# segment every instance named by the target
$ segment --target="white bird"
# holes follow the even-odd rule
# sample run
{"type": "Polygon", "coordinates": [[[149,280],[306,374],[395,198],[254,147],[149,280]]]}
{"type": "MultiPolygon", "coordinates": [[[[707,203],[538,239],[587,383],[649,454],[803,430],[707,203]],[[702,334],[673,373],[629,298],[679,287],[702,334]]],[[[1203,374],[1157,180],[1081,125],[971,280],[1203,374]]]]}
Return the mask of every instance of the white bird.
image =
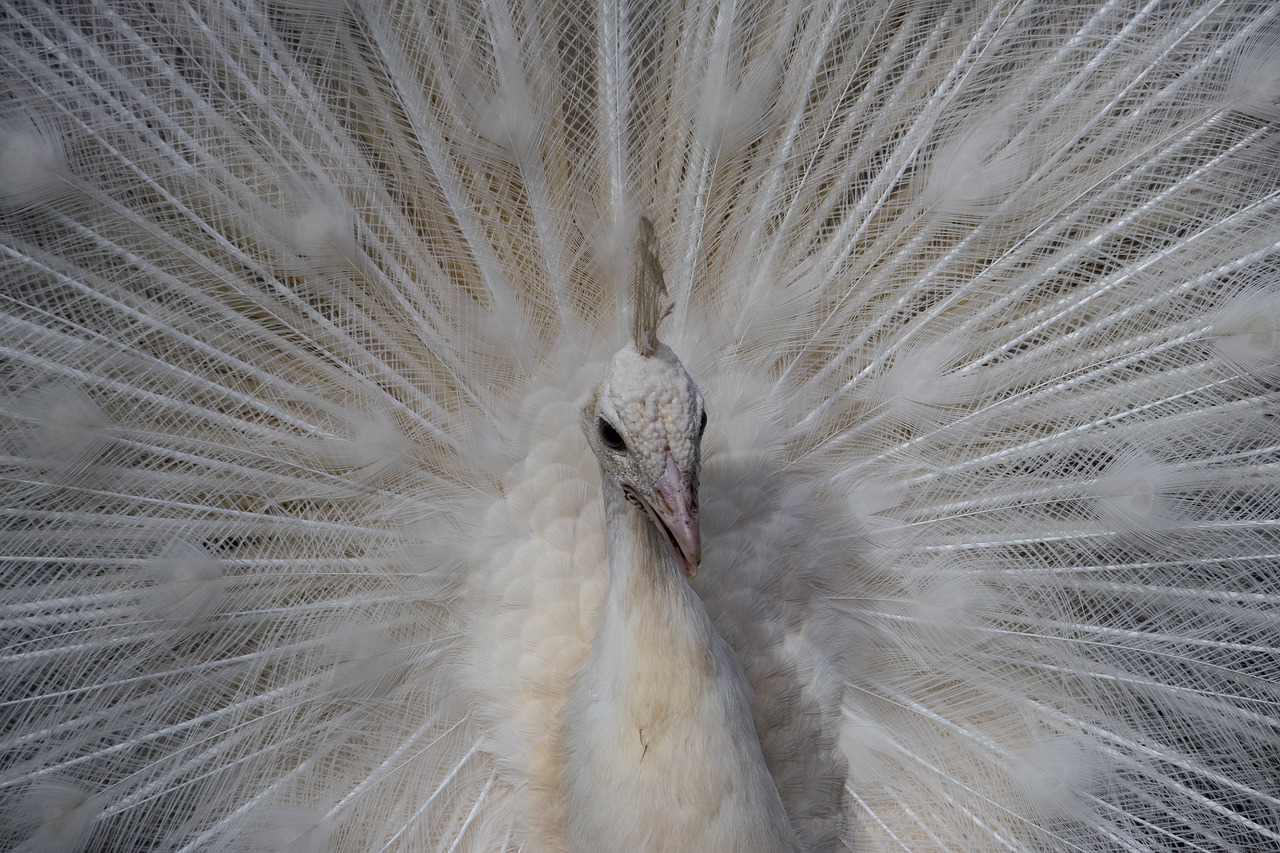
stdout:
{"type": "Polygon", "coordinates": [[[1280,12],[1271,2],[627,2],[397,2],[393,0],[13,0],[0,14],[0,849],[27,853],[477,851],[1256,851],[1280,845],[1280,12]]]}

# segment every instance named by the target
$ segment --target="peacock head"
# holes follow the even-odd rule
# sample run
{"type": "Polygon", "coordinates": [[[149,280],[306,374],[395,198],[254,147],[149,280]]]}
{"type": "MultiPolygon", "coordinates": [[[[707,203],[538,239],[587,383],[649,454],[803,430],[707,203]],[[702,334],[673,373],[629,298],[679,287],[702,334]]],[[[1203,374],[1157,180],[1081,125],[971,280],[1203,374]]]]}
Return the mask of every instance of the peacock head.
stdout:
{"type": "Polygon", "coordinates": [[[602,475],[619,487],[627,500],[643,509],[656,529],[664,536],[687,577],[693,578],[701,559],[698,498],[701,440],[707,421],[703,396],[679,360],[667,346],[658,343],[649,355],[630,345],[618,351],[584,409],[584,426],[587,439],[600,464],[602,475]]]}

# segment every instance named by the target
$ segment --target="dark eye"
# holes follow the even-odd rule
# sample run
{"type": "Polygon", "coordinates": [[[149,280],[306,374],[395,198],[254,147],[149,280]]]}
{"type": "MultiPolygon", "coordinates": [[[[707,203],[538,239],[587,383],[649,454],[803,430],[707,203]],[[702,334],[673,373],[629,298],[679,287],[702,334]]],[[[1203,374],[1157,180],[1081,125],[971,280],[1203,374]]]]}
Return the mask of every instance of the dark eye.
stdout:
{"type": "Polygon", "coordinates": [[[598,422],[598,430],[601,441],[609,449],[616,452],[625,452],[627,448],[624,440],[617,430],[602,417],[598,422]]]}
{"type": "Polygon", "coordinates": [[[699,438],[704,433],[708,423],[708,416],[705,410],[704,410],[701,415],[700,425],[699,430],[699,438]]]}

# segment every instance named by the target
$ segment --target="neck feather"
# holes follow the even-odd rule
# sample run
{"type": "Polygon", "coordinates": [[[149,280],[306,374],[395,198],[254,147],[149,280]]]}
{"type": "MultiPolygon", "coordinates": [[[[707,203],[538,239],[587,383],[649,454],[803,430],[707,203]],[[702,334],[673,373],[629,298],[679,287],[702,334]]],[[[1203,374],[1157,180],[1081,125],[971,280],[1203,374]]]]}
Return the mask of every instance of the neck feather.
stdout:
{"type": "Polygon", "coordinates": [[[626,500],[620,487],[611,482],[605,482],[604,491],[609,553],[609,586],[603,617],[609,619],[670,619],[669,628],[694,632],[690,639],[703,639],[704,628],[713,632],[700,601],[690,588],[670,547],[643,509],[626,500]]]}
{"type": "Polygon", "coordinates": [[[776,853],[801,850],[764,762],[751,715],[751,696],[732,654],[717,632],[664,540],[642,509],[627,503],[620,488],[605,478],[604,493],[610,552],[610,584],[588,660],[577,676],[564,711],[562,785],[567,836],[570,850],[613,849],[671,851],[719,849],[776,853]]]}

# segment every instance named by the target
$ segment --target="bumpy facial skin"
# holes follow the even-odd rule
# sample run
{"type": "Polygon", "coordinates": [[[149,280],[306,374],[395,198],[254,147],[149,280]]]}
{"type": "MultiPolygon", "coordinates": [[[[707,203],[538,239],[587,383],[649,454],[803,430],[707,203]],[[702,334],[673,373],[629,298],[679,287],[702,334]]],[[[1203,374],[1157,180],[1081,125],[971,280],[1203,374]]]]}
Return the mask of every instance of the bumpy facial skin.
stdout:
{"type": "Polygon", "coordinates": [[[586,436],[601,465],[603,474],[618,484],[626,495],[648,512],[655,525],[666,534],[686,574],[692,577],[701,559],[697,493],[700,464],[700,440],[706,420],[702,394],[672,351],[660,343],[653,355],[644,357],[631,346],[618,351],[584,411],[586,436]]]}

